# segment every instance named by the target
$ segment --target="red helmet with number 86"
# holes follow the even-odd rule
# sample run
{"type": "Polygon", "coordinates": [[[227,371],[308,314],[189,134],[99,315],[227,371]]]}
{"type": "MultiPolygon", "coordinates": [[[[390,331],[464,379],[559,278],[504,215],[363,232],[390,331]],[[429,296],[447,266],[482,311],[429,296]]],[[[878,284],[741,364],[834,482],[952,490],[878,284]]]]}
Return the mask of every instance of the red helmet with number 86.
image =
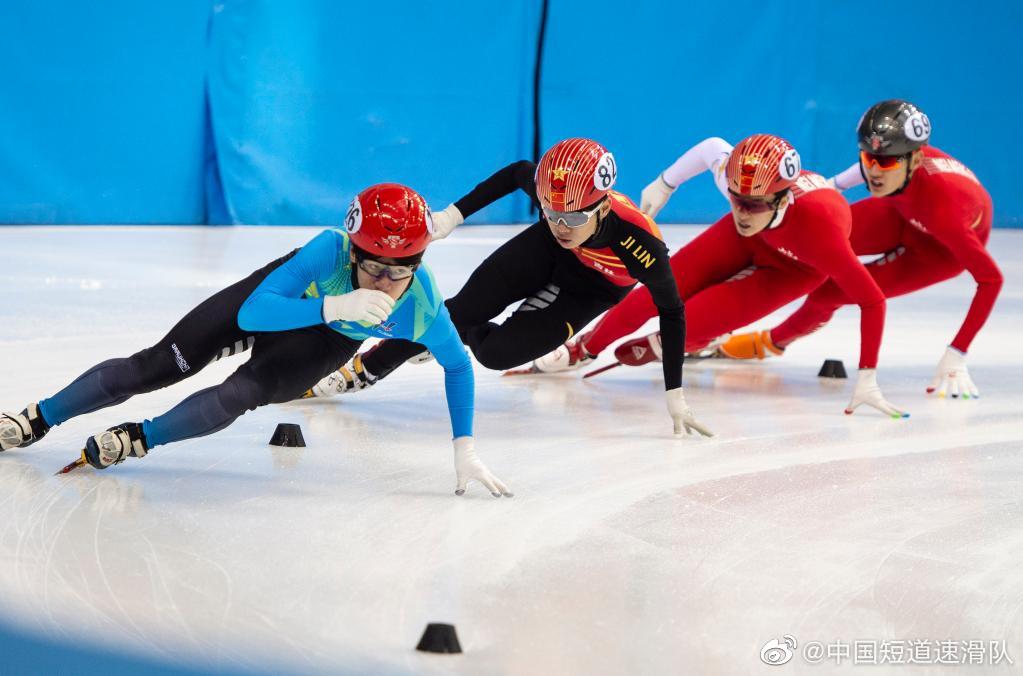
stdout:
{"type": "Polygon", "coordinates": [[[726,167],[726,176],[729,190],[738,195],[770,195],[790,188],[799,176],[801,169],[799,154],[791,144],[783,138],[768,134],[755,134],[744,139],[737,144],[732,151],[726,167]]]}
{"type": "Polygon", "coordinates": [[[544,154],[536,170],[535,179],[537,195],[544,208],[562,212],[578,211],[587,208],[602,199],[612,188],[616,180],[617,168],[613,155],[598,142],[583,138],[570,138],[557,143],[544,154]]]}
{"type": "Polygon", "coordinates": [[[349,206],[343,222],[353,244],[370,256],[401,259],[420,256],[429,244],[434,230],[432,215],[425,201],[416,191],[398,183],[381,183],[362,190],[349,206]]]}

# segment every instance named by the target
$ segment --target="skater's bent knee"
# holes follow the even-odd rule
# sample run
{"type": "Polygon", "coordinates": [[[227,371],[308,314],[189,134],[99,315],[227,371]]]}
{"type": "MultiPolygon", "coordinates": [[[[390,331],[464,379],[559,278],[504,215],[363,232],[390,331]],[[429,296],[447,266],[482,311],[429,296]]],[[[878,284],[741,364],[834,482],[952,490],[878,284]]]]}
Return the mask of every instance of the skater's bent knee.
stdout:
{"type": "Polygon", "coordinates": [[[243,366],[226,380],[218,389],[218,394],[222,405],[226,410],[238,415],[261,406],[271,403],[275,389],[271,384],[250,369],[243,366]]]}
{"type": "Polygon", "coordinates": [[[517,367],[531,360],[531,358],[520,355],[513,354],[509,351],[484,345],[474,350],[474,355],[479,363],[485,367],[492,370],[505,370],[517,367]]]}

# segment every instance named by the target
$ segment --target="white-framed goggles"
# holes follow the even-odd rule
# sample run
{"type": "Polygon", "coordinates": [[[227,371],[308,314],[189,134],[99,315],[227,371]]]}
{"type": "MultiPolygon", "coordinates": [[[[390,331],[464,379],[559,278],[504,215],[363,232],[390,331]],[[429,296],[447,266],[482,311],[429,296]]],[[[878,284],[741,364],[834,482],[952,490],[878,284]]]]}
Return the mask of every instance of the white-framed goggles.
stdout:
{"type": "Polygon", "coordinates": [[[590,210],[566,211],[559,211],[545,207],[542,210],[545,218],[551,225],[563,225],[569,228],[578,228],[584,226],[590,219],[600,208],[604,200],[602,199],[595,204],[590,210]]]}

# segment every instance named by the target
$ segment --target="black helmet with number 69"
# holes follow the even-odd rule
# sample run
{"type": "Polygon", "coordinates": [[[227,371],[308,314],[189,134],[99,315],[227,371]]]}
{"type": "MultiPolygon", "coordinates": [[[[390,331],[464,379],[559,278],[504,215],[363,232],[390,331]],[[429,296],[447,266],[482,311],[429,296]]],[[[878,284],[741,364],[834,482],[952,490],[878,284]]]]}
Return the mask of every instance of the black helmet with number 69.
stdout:
{"type": "Polygon", "coordinates": [[[880,102],[872,106],[863,116],[859,122],[857,132],[859,149],[868,153],[884,156],[899,156],[908,155],[926,144],[930,136],[931,126],[928,116],[913,104],[904,100],[894,99],[880,102]]]}

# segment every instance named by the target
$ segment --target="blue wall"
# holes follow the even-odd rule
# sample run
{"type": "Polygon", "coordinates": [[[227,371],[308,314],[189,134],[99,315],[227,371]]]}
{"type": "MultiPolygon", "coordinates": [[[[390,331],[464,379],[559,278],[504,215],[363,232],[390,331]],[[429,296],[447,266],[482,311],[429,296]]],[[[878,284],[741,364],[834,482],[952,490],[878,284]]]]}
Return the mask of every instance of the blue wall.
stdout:
{"type": "MultiPolygon", "coordinates": [[[[456,198],[489,171],[521,158],[533,136],[524,114],[531,101],[535,30],[531,27],[539,14],[529,3],[466,2],[450,13],[439,10],[443,3],[402,1],[386,4],[394,13],[382,18],[369,2],[225,2],[211,23],[210,96],[214,135],[227,208],[234,221],[249,223],[336,223],[353,195],[369,184],[389,180],[411,184],[435,204],[456,198]]],[[[494,220],[511,219],[510,205],[500,205],[480,216],[494,220]]]]}
{"type": "MultiPolygon", "coordinates": [[[[352,194],[369,183],[397,179],[417,188],[440,209],[494,169],[532,153],[532,79],[541,1],[502,3],[391,1],[383,14],[365,3],[300,0],[52,1],[0,0],[0,178],[0,223],[335,223],[352,194]]],[[[734,140],[759,130],[779,133],[797,144],[806,166],[830,175],[855,162],[854,127],[864,108],[880,98],[907,97],[926,109],[934,123],[933,143],[971,165],[994,196],[997,225],[1023,225],[1023,192],[1015,184],[1012,150],[1000,152],[1023,118],[1023,51],[1014,43],[1023,27],[1023,2],[973,3],[913,0],[872,10],[861,4],[824,2],[624,3],[607,0],[551,0],[541,89],[543,146],[572,134],[600,139],[619,156],[621,189],[636,198],[642,187],[689,145],[711,134],[734,140]]],[[[662,221],[705,222],[719,215],[724,206],[706,179],[683,187],[660,217],[662,221]]],[[[516,198],[494,206],[472,219],[476,222],[522,221],[529,218],[526,201],[516,198]]]]}
{"type": "Polygon", "coordinates": [[[105,0],[92,2],[0,0],[0,223],[204,223],[203,186],[205,45],[209,0],[140,3],[136,0],[105,0]]]}

